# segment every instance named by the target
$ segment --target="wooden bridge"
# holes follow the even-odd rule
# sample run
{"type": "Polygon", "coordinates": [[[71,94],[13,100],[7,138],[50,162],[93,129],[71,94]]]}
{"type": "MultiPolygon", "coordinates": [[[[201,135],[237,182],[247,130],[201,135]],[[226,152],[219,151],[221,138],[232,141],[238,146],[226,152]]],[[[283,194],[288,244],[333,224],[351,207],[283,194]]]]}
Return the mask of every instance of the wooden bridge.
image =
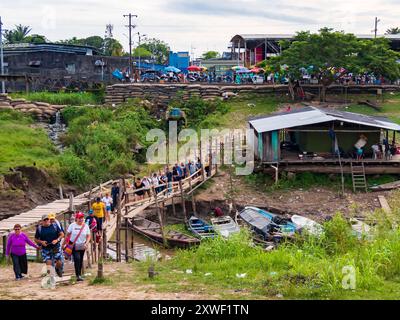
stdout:
{"type": "MultiPolygon", "coordinates": [[[[36,227],[40,222],[42,215],[52,213],[56,214],[57,218],[63,225],[66,230],[71,220],[75,207],[84,211],[83,207],[89,209],[95,198],[107,192],[113,183],[118,182],[120,189],[117,210],[117,214],[110,216],[110,221],[104,224],[103,236],[103,240],[101,244],[97,244],[93,241],[94,235],[92,236],[91,247],[87,251],[87,255],[86,259],[89,267],[100,259],[98,259],[107,249],[107,243],[110,242],[116,243],[117,261],[121,261],[122,242],[120,236],[120,232],[123,228],[122,223],[123,219],[129,219],[142,214],[147,209],[155,206],[157,210],[161,225],[163,225],[163,219],[160,210],[160,206],[174,204],[179,202],[184,204],[189,195],[192,199],[193,211],[195,211],[194,191],[217,173],[217,165],[215,165],[207,176],[203,168],[183,180],[136,190],[127,187],[124,179],[113,181],[111,180],[100,185],[95,188],[76,197],[70,197],[66,199],[57,200],[46,205],[41,205],[27,212],[22,213],[13,217],[0,221],[0,234],[3,243],[1,252],[5,253],[7,236],[12,232],[15,224],[20,224],[24,232],[33,238],[36,227]],[[151,195],[148,198],[137,200],[137,191],[145,191],[151,195]],[[163,188],[161,192],[156,192],[156,188],[163,188]],[[116,240],[110,240],[116,233],[116,240]],[[178,196],[179,200],[175,200],[178,196]]],[[[38,252],[28,248],[28,256],[39,258],[38,252]]],[[[182,205],[185,218],[187,219],[186,205],[182,205]]],[[[127,243],[125,240],[125,252],[128,252],[127,243]]],[[[134,251],[130,257],[134,259],[134,251]]],[[[130,256],[125,254],[127,258],[130,256]]]]}

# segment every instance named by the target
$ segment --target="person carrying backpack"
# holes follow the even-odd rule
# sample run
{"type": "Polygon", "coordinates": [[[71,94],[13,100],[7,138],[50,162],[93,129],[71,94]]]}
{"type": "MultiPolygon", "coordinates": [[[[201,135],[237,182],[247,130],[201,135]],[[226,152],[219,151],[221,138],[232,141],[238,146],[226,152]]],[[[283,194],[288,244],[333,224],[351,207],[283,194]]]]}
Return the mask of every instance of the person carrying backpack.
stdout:
{"type": "Polygon", "coordinates": [[[55,224],[51,224],[50,220],[48,215],[42,215],[42,223],[37,227],[34,240],[36,244],[41,247],[41,252],[43,261],[46,265],[47,269],[47,274],[50,274],[53,263],[55,260],[55,270],[58,276],[62,278],[62,254],[60,242],[64,236],[64,234],[60,228],[55,224]]]}

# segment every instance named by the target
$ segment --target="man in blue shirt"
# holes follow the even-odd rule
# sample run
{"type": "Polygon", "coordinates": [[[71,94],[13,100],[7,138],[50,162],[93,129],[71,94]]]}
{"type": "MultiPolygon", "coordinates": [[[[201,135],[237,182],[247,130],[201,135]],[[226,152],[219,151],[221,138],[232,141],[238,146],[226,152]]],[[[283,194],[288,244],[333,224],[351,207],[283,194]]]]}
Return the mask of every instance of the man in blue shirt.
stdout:
{"type": "Polygon", "coordinates": [[[48,216],[49,215],[42,215],[42,223],[38,227],[36,231],[35,237],[35,241],[41,248],[43,261],[47,267],[47,273],[50,274],[51,267],[54,261],[56,262],[55,267],[58,276],[62,278],[62,253],[60,244],[61,240],[65,235],[57,224],[52,224],[48,216]]]}

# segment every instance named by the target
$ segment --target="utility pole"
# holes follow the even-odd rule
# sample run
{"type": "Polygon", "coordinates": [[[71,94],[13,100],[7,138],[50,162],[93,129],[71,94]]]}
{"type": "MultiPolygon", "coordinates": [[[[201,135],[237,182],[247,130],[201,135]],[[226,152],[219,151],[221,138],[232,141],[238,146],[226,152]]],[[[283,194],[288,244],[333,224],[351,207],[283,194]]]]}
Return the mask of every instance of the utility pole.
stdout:
{"type": "MultiPolygon", "coordinates": [[[[2,26],[3,24],[0,16],[0,54],[1,72],[2,77],[4,74],[4,61],[3,46],[2,33],[3,31],[2,26]]],[[[2,87],[1,91],[4,95],[5,91],[5,83],[3,79],[2,82],[2,87]]]]}
{"type": "Polygon", "coordinates": [[[132,17],[138,17],[137,15],[133,15],[130,13],[122,16],[127,17],[129,18],[129,25],[127,26],[129,29],[129,68],[128,68],[130,76],[132,73],[132,52],[132,29],[136,27],[136,25],[132,25],[132,17]]]}
{"type": "Polygon", "coordinates": [[[375,18],[375,26],[374,31],[373,29],[375,35],[374,37],[376,40],[377,36],[378,28],[378,24],[380,21],[381,20],[376,17],[375,18]]]}

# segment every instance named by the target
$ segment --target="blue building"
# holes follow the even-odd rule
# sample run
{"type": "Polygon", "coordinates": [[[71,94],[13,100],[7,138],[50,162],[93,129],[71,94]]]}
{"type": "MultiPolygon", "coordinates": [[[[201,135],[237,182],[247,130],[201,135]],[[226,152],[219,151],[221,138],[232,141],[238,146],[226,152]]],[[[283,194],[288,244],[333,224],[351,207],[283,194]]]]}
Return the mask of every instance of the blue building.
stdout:
{"type": "Polygon", "coordinates": [[[189,52],[174,52],[170,51],[169,56],[169,65],[172,66],[173,66],[181,70],[182,72],[187,73],[187,68],[189,67],[190,63],[190,57],[189,52]]]}

